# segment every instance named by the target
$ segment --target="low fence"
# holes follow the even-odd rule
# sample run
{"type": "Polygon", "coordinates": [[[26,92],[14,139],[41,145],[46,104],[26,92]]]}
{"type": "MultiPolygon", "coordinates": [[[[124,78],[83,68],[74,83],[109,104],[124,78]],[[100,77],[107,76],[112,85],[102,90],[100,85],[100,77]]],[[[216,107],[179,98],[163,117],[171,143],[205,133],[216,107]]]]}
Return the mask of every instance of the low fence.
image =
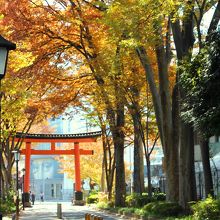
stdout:
{"type": "Polygon", "coordinates": [[[162,175],[159,179],[159,186],[158,186],[160,190],[160,192],[165,193],[166,193],[166,178],[163,176],[162,175]]]}
{"type": "MultiPolygon", "coordinates": [[[[203,198],[205,197],[205,184],[203,172],[196,172],[196,182],[197,194],[198,198],[202,199],[203,198]]],[[[215,197],[219,196],[220,190],[220,170],[216,169],[214,170],[212,170],[213,187],[214,191],[214,195],[215,197]]]]}
{"type": "MultiPolygon", "coordinates": [[[[205,198],[205,187],[204,176],[202,171],[197,172],[195,173],[196,181],[196,186],[197,194],[197,198],[201,199],[205,198]]],[[[213,182],[214,193],[215,197],[219,196],[220,192],[220,170],[217,169],[213,169],[215,170],[212,170],[212,174],[213,182]]],[[[166,178],[164,176],[159,178],[159,186],[160,192],[166,193],[166,178]]]]}

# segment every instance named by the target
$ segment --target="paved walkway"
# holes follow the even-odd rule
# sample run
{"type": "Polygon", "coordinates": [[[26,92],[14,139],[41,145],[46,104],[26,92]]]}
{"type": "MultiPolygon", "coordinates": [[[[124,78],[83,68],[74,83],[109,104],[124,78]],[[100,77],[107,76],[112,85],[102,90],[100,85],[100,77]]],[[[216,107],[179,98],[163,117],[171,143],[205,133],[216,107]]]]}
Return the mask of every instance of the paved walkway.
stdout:
{"type": "MultiPolygon", "coordinates": [[[[20,220],[57,220],[57,213],[56,215],[57,209],[57,202],[36,202],[36,203],[33,207],[29,208],[25,208],[24,212],[23,209],[20,214],[20,220]]],[[[119,216],[107,214],[92,209],[92,208],[85,206],[74,206],[69,202],[61,202],[62,206],[63,219],[66,220],[84,220],[85,218],[85,213],[89,213],[98,215],[99,216],[103,217],[104,220],[115,220],[124,219],[119,216]]]]}

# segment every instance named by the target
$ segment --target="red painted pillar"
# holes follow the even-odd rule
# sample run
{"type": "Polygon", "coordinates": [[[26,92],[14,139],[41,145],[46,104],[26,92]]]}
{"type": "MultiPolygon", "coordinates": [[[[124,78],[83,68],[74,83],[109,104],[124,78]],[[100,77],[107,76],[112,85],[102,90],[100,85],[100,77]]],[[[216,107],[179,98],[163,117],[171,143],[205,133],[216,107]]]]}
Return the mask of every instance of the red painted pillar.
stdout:
{"type": "Polygon", "coordinates": [[[51,151],[55,151],[55,143],[53,141],[51,144],[51,151]]]}
{"type": "Polygon", "coordinates": [[[24,193],[29,193],[30,189],[30,167],[31,163],[30,165],[31,153],[31,144],[30,142],[26,142],[26,146],[25,159],[25,170],[24,185],[24,193]]]}
{"type": "Polygon", "coordinates": [[[77,142],[74,143],[75,157],[75,190],[76,192],[80,192],[81,190],[81,185],[80,170],[80,158],[79,143],[77,142]]]}

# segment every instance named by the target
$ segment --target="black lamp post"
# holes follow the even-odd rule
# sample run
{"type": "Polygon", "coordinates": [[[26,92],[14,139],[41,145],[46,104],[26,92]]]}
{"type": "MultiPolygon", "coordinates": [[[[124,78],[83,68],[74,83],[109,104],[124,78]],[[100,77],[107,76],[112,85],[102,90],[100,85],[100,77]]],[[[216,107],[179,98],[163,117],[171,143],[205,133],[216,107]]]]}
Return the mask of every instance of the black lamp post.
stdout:
{"type": "Polygon", "coordinates": [[[14,153],[14,157],[16,164],[16,219],[18,219],[19,213],[19,184],[18,173],[19,175],[18,167],[18,163],[20,159],[20,152],[19,150],[15,150],[11,152],[14,153]]]}
{"type": "Polygon", "coordinates": [[[22,171],[22,191],[24,194],[24,182],[25,172],[25,168],[23,168],[22,171]]]}
{"type": "MultiPolygon", "coordinates": [[[[7,40],[0,35],[0,200],[1,202],[2,194],[2,165],[1,167],[2,161],[2,143],[1,120],[1,104],[2,96],[1,85],[1,81],[4,77],[6,72],[7,63],[9,50],[15,50],[17,45],[7,40]]],[[[2,215],[0,212],[0,220],[2,219],[2,215]]]]}
{"type": "Polygon", "coordinates": [[[24,209],[25,205],[24,207],[25,200],[24,195],[24,182],[25,172],[25,168],[23,168],[22,171],[23,172],[22,179],[22,201],[23,211],[24,209]]]}

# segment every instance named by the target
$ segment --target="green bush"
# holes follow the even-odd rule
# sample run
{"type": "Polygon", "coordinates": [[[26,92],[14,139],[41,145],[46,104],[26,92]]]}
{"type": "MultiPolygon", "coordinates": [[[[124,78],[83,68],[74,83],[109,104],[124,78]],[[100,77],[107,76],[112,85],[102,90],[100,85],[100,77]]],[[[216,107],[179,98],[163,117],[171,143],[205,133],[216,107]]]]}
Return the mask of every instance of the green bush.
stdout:
{"type": "Polygon", "coordinates": [[[131,208],[127,207],[122,207],[124,208],[119,208],[119,211],[124,213],[127,214],[134,213],[135,212],[135,208],[129,207],[131,208]]]}
{"type": "Polygon", "coordinates": [[[143,209],[149,213],[150,215],[161,216],[165,216],[163,217],[170,216],[177,216],[181,213],[182,209],[179,205],[178,203],[164,202],[153,202],[146,205],[145,205],[143,209]]]}
{"type": "Polygon", "coordinates": [[[134,213],[141,216],[147,216],[147,212],[143,209],[137,209],[139,208],[135,209],[134,213]]]}
{"type": "Polygon", "coordinates": [[[132,194],[127,196],[126,199],[126,205],[129,207],[142,207],[152,201],[148,196],[147,194],[142,194],[142,195],[135,193],[132,194]]]}
{"type": "Polygon", "coordinates": [[[135,193],[131,193],[133,194],[126,196],[126,201],[125,199],[126,205],[126,206],[130,207],[134,207],[136,204],[136,200],[138,196],[139,195],[135,193]]]}
{"type": "Polygon", "coordinates": [[[16,207],[14,201],[14,193],[13,191],[9,191],[7,195],[6,194],[6,198],[1,200],[0,203],[0,212],[4,214],[6,214],[14,212],[16,209],[16,207]]]}
{"type": "Polygon", "coordinates": [[[165,201],[166,199],[166,194],[162,193],[155,193],[153,196],[153,201],[165,201]]]}
{"type": "Polygon", "coordinates": [[[218,200],[214,200],[213,198],[209,197],[203,201],[200,201],[194,205],[192,207],[194,214],[193,213],[194,219],[201,220],[207,219],[208,220],[213,220],[220,219],[220,201],[218,200]]]}
{"type": "Polygon", "coordinates": [[[88,204],[97,203],[98,203],[98,193],[92,193],[87,197],[86,201],[88,204]]]}
{"type": "Polygon", "coordinates": [[[99,209],[103,209],[108,210],[109,208],[108,204],[104,202],[99,202],[98,201],[97,206],[99,209]]]}
{"type": "Polygon", "coordinates": [[[156,203],[154,202],[150,202],[152,203],[149,203],[143,207],[143,210],[146,211],[150,213],[152,213],[152,210],[156,203]]]}
{"type": "Polygon", "coordinates": [[[147,204],[153,201],[152,200],[152,199],[149,198],[147,194],[142,194],[137,200],[137,207],[142,207],[147,204]]]}

